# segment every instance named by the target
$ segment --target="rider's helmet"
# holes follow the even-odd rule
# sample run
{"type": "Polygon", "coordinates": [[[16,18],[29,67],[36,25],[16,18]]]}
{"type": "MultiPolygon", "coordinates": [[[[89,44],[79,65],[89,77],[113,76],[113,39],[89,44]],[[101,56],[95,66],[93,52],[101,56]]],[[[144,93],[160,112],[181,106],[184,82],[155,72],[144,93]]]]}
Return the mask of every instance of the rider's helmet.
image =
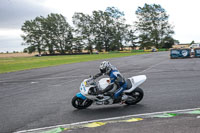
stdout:
{"type": "Polygon", "coordinates": [[[101,73],[106,74],[107,74],[112,70],[112,66],[110,62],[106,61],[103,61],[100,65],[100,69],[101,73]]]}

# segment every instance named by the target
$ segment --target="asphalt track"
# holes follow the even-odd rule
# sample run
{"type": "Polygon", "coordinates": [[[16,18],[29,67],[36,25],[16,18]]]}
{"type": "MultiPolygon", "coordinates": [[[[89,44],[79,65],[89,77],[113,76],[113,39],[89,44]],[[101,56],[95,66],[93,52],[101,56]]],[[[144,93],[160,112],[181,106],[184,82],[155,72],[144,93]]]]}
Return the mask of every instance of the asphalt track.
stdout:
{"type": "Polygon", "coordinates": [[[71,99],[79,90],[79,86],[82,80],[90,75],[96,74],[100,63],[103,60],[72,64],[22,71],[4,74],[0,74],[0,132],[4,133],[51,126],[78,122],[122,116],[171,110],[175,110],[192,108],[196,108],[200,107],[200,58],[186,59],[169,59],[169,52],[160,52],[156,53],[119,58],[108,59],[112,64],[116,66],[125,77],[129,77],[142,74],[147,75],[147,80],[141,87],[144,91],[145,95],[143,100],[138,104],[134,106],[119,105],[101,106],[94,105],[87,109],[83,110],[76,110],[71,105],[71,99]]]}

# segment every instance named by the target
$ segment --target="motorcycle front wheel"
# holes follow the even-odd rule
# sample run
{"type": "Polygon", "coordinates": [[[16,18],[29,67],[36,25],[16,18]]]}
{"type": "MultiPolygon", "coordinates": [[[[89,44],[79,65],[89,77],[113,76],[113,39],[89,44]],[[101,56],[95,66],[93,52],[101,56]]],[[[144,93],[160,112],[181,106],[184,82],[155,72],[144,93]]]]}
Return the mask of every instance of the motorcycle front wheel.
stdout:
{"type": "Polygon", "coordinates": [[[127,94],[130,98],[126,99],[128,100],[124,102],[128,105],[132,105],[136,104],[142,100],[144,95],[144,93],[142,89],[138,87],[132,92],[127,94]]]}
{"type": "Polygon", "coordinates": [[[72,105],[74,108],[81,109],[85,109],[90,106],[92,105],[93,101],[88,99],[86,99],[84,100],[76,96],[75,95],[72,99],[72,105]]]}

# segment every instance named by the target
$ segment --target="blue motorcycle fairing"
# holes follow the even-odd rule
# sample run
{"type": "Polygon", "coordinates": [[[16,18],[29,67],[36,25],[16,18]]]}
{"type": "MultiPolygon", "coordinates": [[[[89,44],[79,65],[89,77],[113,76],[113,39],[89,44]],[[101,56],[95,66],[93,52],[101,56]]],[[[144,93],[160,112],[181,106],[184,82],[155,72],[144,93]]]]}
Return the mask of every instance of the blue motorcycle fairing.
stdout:
{"type": "Polygon", "coordinates": [[[75,95],[79,98],[83,99],[83,100],[87,99],[85,96],[80,93],[78,93],[75,95]]]}

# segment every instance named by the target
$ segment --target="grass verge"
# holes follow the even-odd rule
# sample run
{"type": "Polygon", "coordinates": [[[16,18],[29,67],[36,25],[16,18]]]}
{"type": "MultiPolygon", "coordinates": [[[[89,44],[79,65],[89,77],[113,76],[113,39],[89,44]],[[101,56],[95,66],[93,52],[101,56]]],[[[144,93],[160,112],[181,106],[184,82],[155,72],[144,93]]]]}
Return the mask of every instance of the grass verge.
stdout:
{"type": "Polygon", "coordinates": [[[134,55],[150,53],[148,52],[141,52],[139,53],[120,53],[106,54],[102,54],[84,55],[74,55],[56,56],[52,56],[34,57],[14,57],[0,58],[0,73],[12,72],[16,71],[25,70],[29,69],[46,67],[50,66],[54,66],[64,64],[68,64],[81,62],[92,61],[96,60],[113,58],[120,57],[130,56],[134,55]]]}

